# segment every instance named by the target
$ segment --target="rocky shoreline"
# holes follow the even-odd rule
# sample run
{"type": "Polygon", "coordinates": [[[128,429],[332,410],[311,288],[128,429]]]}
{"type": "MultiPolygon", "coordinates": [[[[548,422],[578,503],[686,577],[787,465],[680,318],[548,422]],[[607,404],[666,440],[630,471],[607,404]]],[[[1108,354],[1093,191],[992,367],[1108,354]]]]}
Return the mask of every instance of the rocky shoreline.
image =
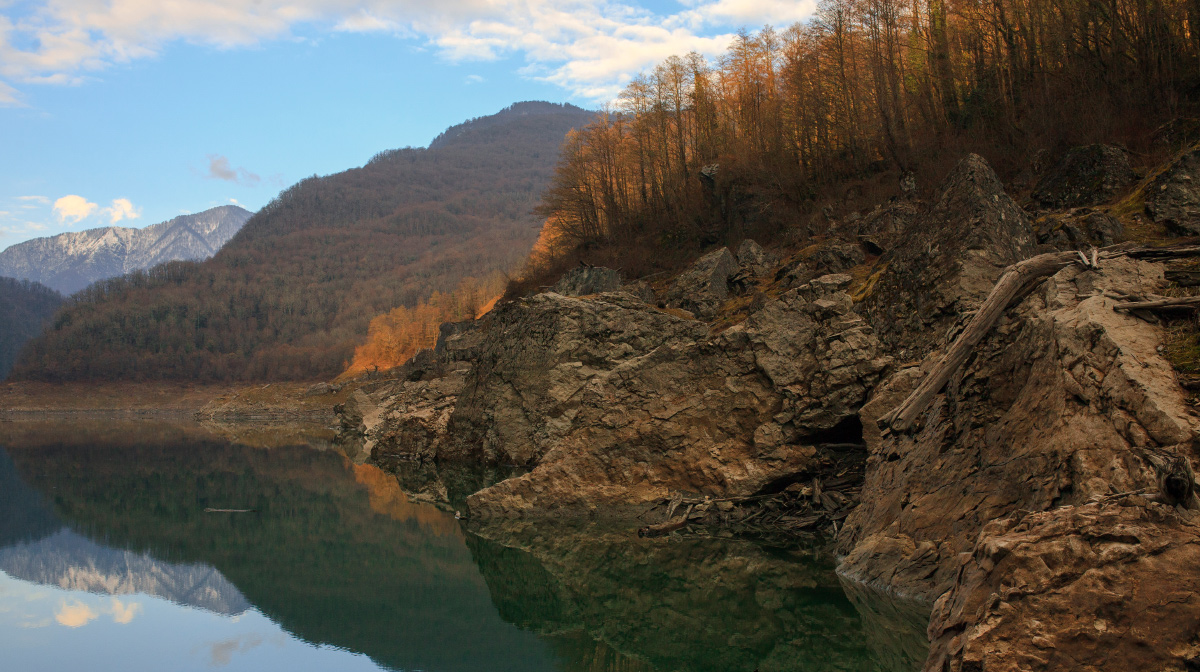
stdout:
{"type": "Polygon", "coordinates": [[[785,531],[817,530],[833,539],[841,576],[891,594],[933,604],[926,670],[1133,669],[1191,670],[1200,666],[1200,520],[1192,473],[1200,418],[1166,351],[1169,329],[1196,329],[1195,323],[1152,308],[1127,308],[1188,291],[1162,260],[1089,252],[1126,237],[1157,246],[1200,228],[1200,189],[1191,188],[1195,149],[1138,186],[1119,152],[1084,148],[1099,158],[1069,154],[1034,190],[1038,203],[1060,209],[1030,214],[1011,198],[984,159],[969,155],[948,176],[931,203],[900,196],[862,216],[835,221],[814,244],[783,259],[751,242],[710,252],[677,277],[653,287],[602,269],[580,268],[549,291],[507,303],[477,321],[444,325],[436,348],[420,353],[386,380],[356,389],[337,408],[341,442],[355,459],[395,470],[406,464],[517,464],[524,473],[487,484],[465,497],[474,526],[577,517],[618,519],[663,533],[697,523],[729,527],[768,519],[785,531]],[[897,429],[880,420],[902,403],[968,325],[1006,267],[1043,252],[1077,249],[1086,254],[1012,302],[911,427],[897,429]],[[1110,203],[1132,189],[1120,208],[1110,203]]]}

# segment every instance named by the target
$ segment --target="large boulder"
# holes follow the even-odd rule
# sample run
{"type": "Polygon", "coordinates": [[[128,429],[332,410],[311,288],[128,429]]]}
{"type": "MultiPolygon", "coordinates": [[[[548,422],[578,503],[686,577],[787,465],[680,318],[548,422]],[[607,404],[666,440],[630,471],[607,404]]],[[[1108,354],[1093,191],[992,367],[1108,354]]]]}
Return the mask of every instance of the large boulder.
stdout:
{"type": "Polygon", "coordinates": [[[741,270],[738,261],[728,248],[720,248],[701,257],[675,279],[666,294],[666,302],[669,307],[683,309],[691,312],[701,319],[711,319],[730,295],[728,281],[741,270]]]}
{"type": "Polygon", "coordinates": [[[469,499],[473,514],[540,516],[565,511],[619,515],[676,491],[732,496],[752,495],[770,484],[814,468],[820,462],[820,447],[849,422],[856,426],[856,410],[888,364],[867,324],[851,310],[847,276],[829,276],[795,289],[767,303],[744,323],[709,339],[707,325],[657,311],[621,292],[577,300],[548,294],[510,304],[494,313],[488,348],[460,399],[453,420],[459,454],[534,466],[532,472],[487,488],[469,499]]]}
{"type": "Polygon", "coordinates": [[[961,566],[955,588],[938,601],[928,630],[933,646],[924,669],[928,672],[987,670],[993,672],[1140,670],[1196,670],[1200,664],[1200,535],[1200,514],[1146,501],[1142,496],[1128,496],[1036,513],[1018,512],[988,525],[961,566]]]}
{"type": "Polygon", "coordinates": [[[1035,221],[1038,243],[1050,245],[1060,250],[1085,250],[1091,247],[1104,247],[1112,245],[1123,240],[1125,236],[1124,227],[1120,220],[1106,213],[1085,208],[1065,213],[1044,214],[1035,221]]]}
{"type": "Polygon", "coordinates": [[[1152,294],[1163,283],[1161,266],[1117,257],[1103,263],[1100,271],[1065,268],[1000,322],[975,349],[972,360],[951,381],[923,415],[916,432],[882,434],[877,420],[897,405],[939,357],[935,352],[921,369],[901,370],[881,386],[860,413],[870,449],[862,504],[848,518],[838,541],[845,555],[839,569],[844,575],[897,593],[932,600],[951,589],[959,572],[959,554],[970,552],[982,527],[1017,510],[1045,511],[1058,506],[1082,504],[1095,497],[1158,487],[1155,461],[1189,443],[1200,425],[1188,406],[1171,367],[1158,350],[1163,338],[1162,327],[1114,310],[1109,295],[1152,294]]]}
{"type": "Polygon", "coordinates": [[[895,245],[881,260],[881,274],[862,302],[860,310],[887,344],[908,359],[931,349],[961,315],[980,306],[1005,267],[1032,255],[1035,249],[1034,234],[1026,214],[1004,191],[1001,182],[983,158],[970,154],[955,167],[942,185],[940,199],[911,220],[900,218],[894,221],[907,223],[903,235],[894,237],[895,245]]]}
{"type": "Polygon", "coordinates": [[[1200,146],[1185,153],[1172,163],[1147,186],[1145,194],[1145,207],[1152,220],[1179,234],[1188,235],[1200,235],[1200,146]]]}
{"type": "Polygon", "coordinates": [[[1045,172],[1034,188],[1032,198],[1044,207],[1063,208],[1097,205],[1109,201],[1122,190],[1134,182],[1136,177],[1129,163],[1127,153],[1119,147],[1099,144],[1071,148],[1045,172]]]}
{"type": "Polygon", "coordinates": [[[750,239],[746,239],[739,245],[737,253],[737,260],[742,267],[755,276],[762,276],[771,271],[778,262],[777,257],[766,250],[756,242],[750,239]]]}

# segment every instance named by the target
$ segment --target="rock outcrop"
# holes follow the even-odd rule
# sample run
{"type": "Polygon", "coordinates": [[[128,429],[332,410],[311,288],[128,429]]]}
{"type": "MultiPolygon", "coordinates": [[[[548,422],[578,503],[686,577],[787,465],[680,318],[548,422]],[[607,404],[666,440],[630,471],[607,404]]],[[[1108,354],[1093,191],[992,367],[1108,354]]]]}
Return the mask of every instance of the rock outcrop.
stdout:
{"type": "Polygon", "coordinates": [[[723,302],[730,297],[728,282],[740,269],[738,261],[727,248],[721,248],[700,258],[687,270],[678,276],[668,290],[666,296],[666,302],[669,307],[687,310],[703,320],[713,317],[723,302]]]}
{"type": "Polygon", "coordinates": [[[961,562],[955,587],[937,602],[928,631],[933,645],[924,670],[929,672],[981,670],[1008,672],[1066,669],[1093,672],[1104,670],[1194,670],[1200,665],[1200,514],[1152,503],[1139,496],[1109,497],[1100,501],[1038,513],[1018,512],[987,525],[971,552],[961,562]]]}
{"type": "Polygon", "coordinates": [[[1146,211],[1154,222],[1164,225],[1174,232],[1184,235],[1200,235],[1200,146],[1184,153],[1146,186],[1145,201],[1146,211]]]}
{"type": "Polygon", "coordinates": [[[618,290],[621,286],[620,274],[615,270],[601,267],[584,266],[571,270],[548,290],[566,296],[581,296],[618,290]]]}
{"type": "Polygon", "coordinates": [[[1120,220],[1106,213],[1088,208],[1081,208],[1066,213],[1041,216],[1035,223],[1038,243],[1050,245],[1060,250],[1085,250],[1090,247],[1106,247],[1122,241],[1125,236],[1124,227],[1120,220]]]}
{"type": "Polygon", "coordinates": [[[1101,144],[1094,144],[1070,149],[1052,166],[1044,173],[1032,192],[1032,198],[1044,207],[1063,208],[1097,205],[1108,201],[1135,181],[1136,177],[1129,163],[1127,153],[1119,147],[1101,144]]]}
{"type": "MultiPolygon", "coordinates": [[[[848,576],[900,593],[933,600],[950,588],[956,578],[958,554],[969,551],[982,527],[1017,510],[1044,511],[1056,506],[1085,503],[1089,498],[1156,486],[1155,455],[1190,440],[1200,426],[1189,410],[1168,363],[1160,354],[1161,328],[1113,309],[1114,301],[1103,293],[1138,294],[1155,289],[1162,281],[1161,266],[1120,258],[1105,262],[1099,271],[1067,267],[1005,319],[977,348],[973,361],[957,375],[927,413],[918,432],[889,435],[868,442],[872,449],[863,490],[873,493],[848,519],[840,540],[848,554],[840,569],[848,576]]],[[[910,369],[891,377],[861,411],[865,428],[878,433],[876,420],[900,400],[921,376],[910,369]]]]}
{"type": "MultiPolygon", "coordinates": [[[[822,518],[835,529],[840,575],[847,581],[934,607],[928,670],[1121,669],[1195,669],[1200,667],[1196,591],[1200,557],[1200,499],[1169,499],[1181,466],[1194,463],[1200,423],[1163,352],[1164,328],[1155,318],[1113,309],[1118,300],[1164,293],[1163,265],[1117,255],[1065,268],[1016,299],[910,429],[892,432],[880,423],[929,373],[1007,267],[1051,246],[1066,250],[1110,243],[1124,235],[1119,220],[1089,209],[1041,214],[1036,229],[981,157],[971,155],[950,172],[932,204],[905,197],[831,229],[830,237],[799,252],[784,266],[756,244],[710,252],[672,282],[660,307],[645,284],[576,296],[550,292],[503,304],[471,326],[454,327],[402,380],[362,394],[342,410],[347,433],[359,432],[373,461],[408,458],[521,465],[527,473],[456,490],[484,525],[527,524],[504,519],[594,515],[630,519],[669,497],[729,515],[732,497],[806,492],[814,501],[831,464],[851,453],[866,463],[859,504],[847,518],[822,518]]],[[[1083,193],[1066,180],[1064,200],[1083,193]]],[[[1121,173],[1105,163],[1102,175],[1121,173]]]]}
{"type": "Polygon", "coordinates": [[[975,309],[989,292],[1004,268],[1031,255],[1035,247],[1034,234],[1027,215],[1005,192],[1001,183],[984,158],[971,154],[955,167],[942,185],[939,200],[911,219],[901,218],[897,221],[906,225],[903,234],[893,236],[894,246],[880,261],[887,266],[859,308],[882,339],[903,358],[918,356],[928,350],[962,314],[975,309]]]}
{"type": "Polygon", "coordinates": [[[468,500],[473,512],[485,515],[541,515],[561,509],[611,514],[681,491],[726,496],[747,496],[778,480],[804,473],[818,465],[818,443],[829,443],[823,436],[849,421],[888,362],[866,323],[853,313],[846,289],[849,276],[826,276],[772,300],[745,322],[709,339],[707,325],[662,313],[619,293],[579,300],[546,293],[500,308],[487,328],[490,341],[454,412],[454,434],[460,451],[481,449],[483,458],[535,466],[532,472],[485,489],[468,500]]]}

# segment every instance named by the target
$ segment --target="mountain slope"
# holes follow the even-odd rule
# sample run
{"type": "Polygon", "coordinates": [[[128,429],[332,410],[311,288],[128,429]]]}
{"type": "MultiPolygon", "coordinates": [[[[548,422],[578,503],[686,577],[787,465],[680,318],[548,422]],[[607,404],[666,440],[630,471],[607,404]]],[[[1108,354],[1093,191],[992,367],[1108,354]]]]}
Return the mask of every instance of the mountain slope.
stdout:
{"type": "Polygon", "coordinates": [[[0,380],[7,376],[22,347],[32,338],[39,334],[63,302],[63,297],[57,292],[36,282],[0,277],[0,380]]]}
{"type": "Polygon", "coordinates": [[[540,220],[531,212],[552,174],[565,133],[590,121],[592,113],[566,104],[520,103],[490,117],[449,129],[433,148],[384,151],[363,167],[328,176],[308,178],[287,189],[253,217],[213,258],[202,263],[175,263],[93,285],[76,296],[51,329],[31,345],[15,376],[40,380],[97,379],[281,380],[327,377],[340,373],[374,317],[400,305],[411,306],[436,291],[452,291],[465,277],[477,277],[515,266],[523,259],[539,232],[540,220]]]}
{"type": "Polygon", "coordinates": [[[66,294],[74,293],[94,281],[118,276],[173,260],[198,260],[210,257],[235,234],[253,213],[229,204],[190,215],[184,215],[143,228],[105,227],[29,240],[12,246],[0,253],[0,275],[36,281],[66,294]]]}

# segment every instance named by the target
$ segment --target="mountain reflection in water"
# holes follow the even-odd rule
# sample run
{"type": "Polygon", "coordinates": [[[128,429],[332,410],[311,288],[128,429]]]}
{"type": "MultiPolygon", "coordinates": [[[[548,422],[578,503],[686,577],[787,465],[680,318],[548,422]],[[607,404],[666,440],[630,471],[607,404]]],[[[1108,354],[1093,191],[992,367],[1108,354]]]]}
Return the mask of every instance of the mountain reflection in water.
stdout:
{"type": "MultiPolygon", "coordinates": [[[[368,465],[355,465],[334,450],[234,444],[187,424],[63,423],[3,423],[0,435],[0,571],[28,590],[0,590],[0,613],[37,584],[65,591],[58,606],[88,609],[86,594],[160,597],[155,626],[183,639],[205,639],[187,614],[202,609],[226,629],[246,616],[263,619],[288,646],[249,646],[260,633],[239,632],[214,649],[206,665],[236,666],[253,655],[257,664],[320,669],[358,667],[363,655],[380,668],[402,670],[626,671],[655,670],[907,670],[919,668],[924,655],[923,616],[876,605],[872,596],[848,598],[828,565],[785,551],[732,540],[676,539],[638,540],[626,531],[506,524],[466,530],[450,513],[408,497],[412,483],[368,465]],[[253,513],[205,513],[205,508],[253,509],[253,513]]],[[[458,491],[496,477],[460,473],[422,477],[421,498],[460,501],[458,491]]],[[[44,647],[83,646],[70,638],[89,628],[69,626],[61,618],[44,633],[44,647]]],[[[0,618],[0,648],[29,642],[25,631],[0,618]]],[[[113,596],[113,622],[122,623],[113,596]]],[[[148,652],[163,644],[146,640],[148,652]]]]}

